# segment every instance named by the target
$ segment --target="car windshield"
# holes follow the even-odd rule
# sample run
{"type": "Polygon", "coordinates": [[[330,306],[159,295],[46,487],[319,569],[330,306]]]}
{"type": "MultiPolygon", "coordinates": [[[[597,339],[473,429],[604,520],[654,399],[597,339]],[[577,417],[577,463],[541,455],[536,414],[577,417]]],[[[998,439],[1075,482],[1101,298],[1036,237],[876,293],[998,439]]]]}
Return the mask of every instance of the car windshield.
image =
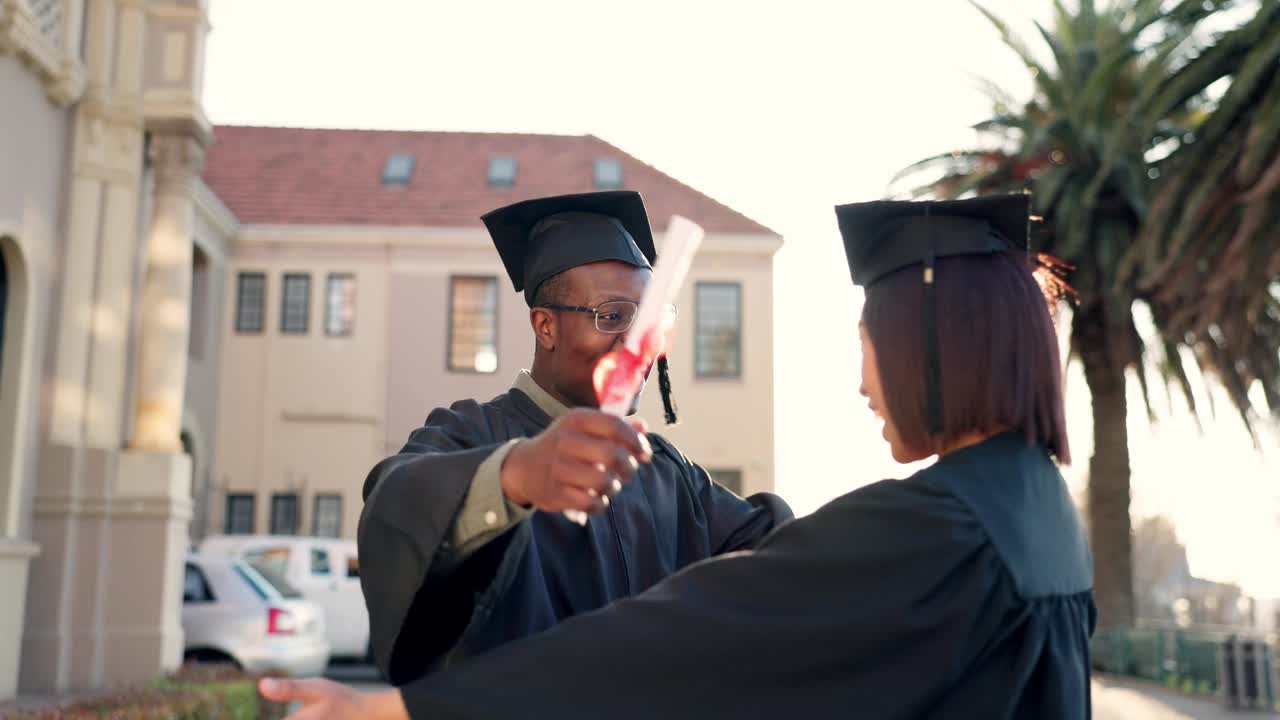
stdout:
{"type": "Polygon", "coordinates": [[[290,548],[286,546],[272,546],[253,549],[243,552],[243,558],[258,569],[266,568],[278,576],[285,576],[290,563],[290,548]]]}
{"type": "Polygon", "coordinates": [[[237,573],[249,583],[257,594],[263,599],[298,599],[303,597],[301,593],[284,579],[269,568],[258,566],[251,563],[236,563],[235,568],[237,573]]]}

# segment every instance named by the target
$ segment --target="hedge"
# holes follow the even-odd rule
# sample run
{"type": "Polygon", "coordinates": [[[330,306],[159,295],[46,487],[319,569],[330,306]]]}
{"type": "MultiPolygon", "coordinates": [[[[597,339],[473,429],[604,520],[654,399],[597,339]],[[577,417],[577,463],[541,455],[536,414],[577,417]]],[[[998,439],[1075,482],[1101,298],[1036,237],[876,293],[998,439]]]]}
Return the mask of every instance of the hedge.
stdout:
{"type": "Polygon", "coordinates": [[[187,666],[146,686],[129,688],[106,695],[64,706],[26,710],[5,716],[17,720],[158,720],[162,719],[194,720],[278,720],[286,715],[287,705],[264,701],[257,693],[256,684],[263,675],[247,674],[228,666],[187,666]]]}

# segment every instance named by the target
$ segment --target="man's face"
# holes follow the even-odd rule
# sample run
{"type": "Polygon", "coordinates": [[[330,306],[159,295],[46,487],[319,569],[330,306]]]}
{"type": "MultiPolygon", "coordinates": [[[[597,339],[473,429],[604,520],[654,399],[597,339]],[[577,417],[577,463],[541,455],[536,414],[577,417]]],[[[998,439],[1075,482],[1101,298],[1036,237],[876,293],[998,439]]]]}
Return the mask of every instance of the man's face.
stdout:
{"type": "MultiPolygon", "coordinates": [[[[594,314],[579,312],[556,312],[557,319],[554,348],[551,353],[553,379],[560,394],[577,406],[598,407],[593,381],[593,373],[599,359],[608,352],[623,345],[626,333],[605,333],[597,329],[594,314]]],[[[638,303],[651,276],[650,270],[615,261],[607,261],[573,267],[563,273],[563,292],[558,300],[560,304],[585,307],[596,307],[605,302],[623,300],[638,303]]]]}

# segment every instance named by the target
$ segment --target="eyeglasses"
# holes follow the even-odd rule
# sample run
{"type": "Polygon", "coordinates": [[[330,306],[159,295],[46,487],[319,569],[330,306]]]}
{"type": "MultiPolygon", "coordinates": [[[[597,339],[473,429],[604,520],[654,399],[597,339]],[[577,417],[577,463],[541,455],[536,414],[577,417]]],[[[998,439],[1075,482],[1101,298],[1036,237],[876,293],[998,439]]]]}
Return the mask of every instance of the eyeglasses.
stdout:
{"type": "MultiPolygon", "coordinates": [[[[551,303],[541,304],[536,307],[562,311],[588,313],[594,314],[595,328],[603,333],[614,334],[626,332],[631,326],[638,312],[638,304],[631,301],[620,300],[603,303],[596,307],[571,306],[551,303]]],[[[676,306],[669,304],[664,307],[664,313],[668,316],[668,320],[673,322],[678,314],[676,306]]]]}

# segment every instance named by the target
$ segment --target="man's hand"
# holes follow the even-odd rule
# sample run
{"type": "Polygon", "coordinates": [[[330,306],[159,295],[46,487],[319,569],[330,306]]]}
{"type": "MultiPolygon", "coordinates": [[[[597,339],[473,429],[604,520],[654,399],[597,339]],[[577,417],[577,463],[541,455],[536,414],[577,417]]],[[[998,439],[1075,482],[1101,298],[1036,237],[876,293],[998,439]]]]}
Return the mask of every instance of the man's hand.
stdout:
{"type": "Polygon", "coordinates": [[[288,680],[269,678],[259,682],[259,690],[264,698],[281,703],[299,702],[303,706],[285,720],[364,720],[408,720],[408,713],[398,690],[393,690],[372,694],[364,694],[342,685],[326,679],[288,680]]]}
{"type": "Polygon", "coordinates": [[[625,420],[596,410],[576,409],[555,420],[545,431],[514,446],[503,462],[501,480],[504,495],[513,502],[548,512],[575,510],[598,512],[607,507],[608,499],[632,479],[640,462],[647,463],[652,459],[652,450],[646,437],[644,421],[637,418],[625,420]]]}

